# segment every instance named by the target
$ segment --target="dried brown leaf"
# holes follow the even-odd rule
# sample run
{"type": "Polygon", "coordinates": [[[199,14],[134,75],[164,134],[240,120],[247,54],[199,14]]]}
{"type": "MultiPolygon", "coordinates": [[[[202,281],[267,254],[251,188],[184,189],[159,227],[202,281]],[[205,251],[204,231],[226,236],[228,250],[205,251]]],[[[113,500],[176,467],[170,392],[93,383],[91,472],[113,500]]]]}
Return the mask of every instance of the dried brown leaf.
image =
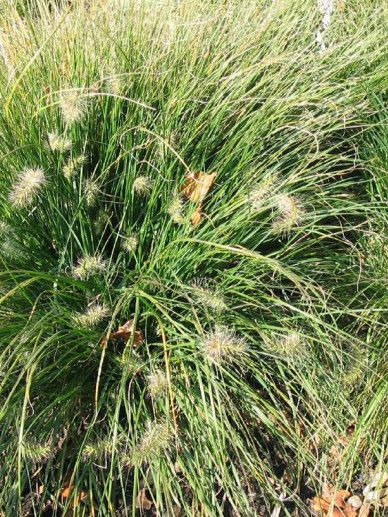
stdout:
{"type": "Polygon", "coordinates": [[[138,492],[136,499],[136,508],[143,510],[149,510],[151,509],[153,505],[152,501],[149,500],[147,496],[146,489],[144,488],[138,492]]]}
{"type": "Polygon", "coordinates": [[[200,224],[203,218],[203,214],[202,205],[206,196],[210,190],[216,178],[216,173],[209,174],[201,172],[196,172],[190,173],[186,176],[186,181],[181,188],[182,195],[197,205],[197,206],[191,217],[191,222],[194,227],[200,224]]]}
{"type": "Polygon", "coordinates": [[[194,203],[201,204],[204,200],[210,189],[215,181],[216,173],[209,174],[201,172],[196,172],[187,174],[185,184],[181,187],[181,192],[186,198],[190,200],[194,203]]]}
{"type": "MultiPolygon", "coordinates": [[[[109,335],[109,340],[114,339],[121,339],[125,342],[129,341],[134,335],[134,338],[133,342],[134,348],[141,344],[144,340],[143,334],[141,330],[134,330],[134,321],[132,318],[122,325],[118,327],[117,331],[113,332],[109,335]]],[[[104,348],[106,347],[108,339],[107,336],[104,336],[101,341],[101,347],[104,348]]]]}

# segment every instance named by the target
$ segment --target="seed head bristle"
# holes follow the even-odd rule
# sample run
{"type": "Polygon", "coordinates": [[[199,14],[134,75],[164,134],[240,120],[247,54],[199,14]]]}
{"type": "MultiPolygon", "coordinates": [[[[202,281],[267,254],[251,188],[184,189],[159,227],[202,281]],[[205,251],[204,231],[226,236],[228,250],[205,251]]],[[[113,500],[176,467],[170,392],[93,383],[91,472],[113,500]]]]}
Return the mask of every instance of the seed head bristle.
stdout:
{"type": "Polygon", "coordinates": [[[75,320],[78,325],[82,327],[92,328],[99,324],[102,321],[110,314],[110,310],[107,306],[103,304],[96,303],[87,308],[87,310],[83,313],[78,314],[75,316],[75,320]]]}
{"type": "Polygon", "coordinates": [[[168,387],[168,380],[166,374],[162,370],[158,369],[150,374],[148,377],[148,388],[150,393],[152,397],[156,398],[161,395],[165,393],[168,387]]]}
{"type": "Polygon", "coordinates": [[[134,252],[137,248],[139,242],[137,236],[133,235],[124,238],[122,245],[122,247],[125,251],[130,252],[134,252]]]}
{"type": "Polygon", "coordinates": [[[169,449],[171,442],[172,434],[167,422],[148,422],[146,426],[145,432],[139,443],[134,448],[130,457],[130,463],[133,465],[140,465],[145,462],[149,463],[157,459],[165,452],[169,449]]]}
{"type": "Polygon", "coordinates": [[[247,196],[247,202],[251,205],[252,210],[257,211],[261,209],[265,204],[272,194],[275,187],[277,178],[274,174],[263,179],[261,182],[254,186],[247,196]]]}
{"type": "Polygon", "coordinates": [[[220,290],[215,287],[215,283],[211,282],[206,279],[196,279],[192,285],[192,291],[197,303],[215,311],[216,312],[221,312],[227,309],[224,297],[220,290]]]}
{"type": "Polygon", "coordinates": [[[55,133],[49,133],[48,136],[48,145],[51,150],[54,151],[61,153],[64,153],[72,148],[72,144],[71,140],[63,136],[59,135],[55,133]]]}
{"type": "Polygon", "coordinates": [[[94,206],[97,200],[100,191],[98,183],[96,181],[89,178],[89,179],[84,180],[84,191],[85,201],[87,206],[90,207],[94,206]]]}
{"type": "Polygon", "coordinates": [[[214,330],[207,333],[201,341],[201,348],[204,355],[209,361],[214,363],[231,362],[242,356],[247,354],[248,348],[246,341],[241,337],[237,336],[235,332],[225,327],[216,326],[214,330]]]}
{"type": "Polygon", "coordinates": [[[25,208],[31,206],[34,202],[39,192],[46,182],[45,174],[41,168],[25,168],[19,175],[10,193],[9,198],[12,205],[17,208],[25,208]]]}
{"type": "Polygon", "coordinates": [[[180,224],[184,222],[183,209],[183,202],[181,198],[177,196],[171,201],[171,202],[167,209],[167,213],[169,214],[171,218],[174,223],[180,224]]]}
{"type": "Polygon", "coordinates": [[[95,274],[99,273],[105,270],[107,266],[105,262],[100,255],[96,255],[92,256],[88,255],[79,260],[77,265],[73,269],[73,275],[77,278],[84,280],[95,274]]]}
{"type": "Polygon", "coordinates": [[[85,114],[87,106],[86,100],[81,96],[79,92],[71,91],[66,92],[62,92],[60,95],[59,102],[62,113],[63,118],[66,123],[71,124],[80,121],[85,114]]]}
{"type": "Polygon", "coordinates": [[[55,451],[53,447],[50,443],[40,443],[33,441],[25,441],[22,445],[22,453],[25,458],[31,461],[35,464],[45,462],[52,457],[55,451]]]}
{"type": "Polygon", "coordinates": [[[294,196],[282,194],[276,198],[276,206],[279,216],[274,220],[273,229],[277,232],[284,233],[288,232],[300,224],[303,219],[304,210],[299,200],[294,196]]]}
{"type": "Polygon", "coordinates": [[[147,195],[151,192],[152,186],[152,180],[147,176],[138,176],[134,181],[133,185],[134,191],[138,194],[143,195],[147,195]]]}
{"type": "Polygon", "coordinates": [[[83,166],[86,160],[86,156],[82,154],[74,158],[69,159],[63,168],[63,173],[65,177],[67,180],[71,180],[74,176],[77,171],[83,166]]]}

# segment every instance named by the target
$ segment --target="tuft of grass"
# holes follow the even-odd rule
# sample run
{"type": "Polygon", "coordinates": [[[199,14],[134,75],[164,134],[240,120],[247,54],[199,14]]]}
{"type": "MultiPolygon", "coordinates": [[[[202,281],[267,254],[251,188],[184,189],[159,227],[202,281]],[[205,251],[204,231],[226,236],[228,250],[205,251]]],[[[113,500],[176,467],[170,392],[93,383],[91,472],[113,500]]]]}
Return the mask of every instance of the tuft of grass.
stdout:
{"type": "Polygon", "coordinates": [[[139,495],[147,492],[150,506],[161,515],[268,515],[280,508],[285,515],[309,515],[308,499],[328,482],[347,488],[356,477],[382,468],[386,447],[384,356],[386,352],[387,262],[387,119],[383,93],[387,83],[387,41],[380,20],[385,12],[379,1],[349,2],[333,10],[328,24],[315,0],[163,1],[13,1],[0,6],[0,344],[0,514],[42,515],[49,510],[55,515],[137,515],[139,495]],[[200,207],[182,194],[189,173],[216,173],[216,179],[200,207]],[[132,319],[134,329],[124,338],[115,331],[132,319]],[[192,225],[192,214],[200,214],[200,224],[192,225]]]}

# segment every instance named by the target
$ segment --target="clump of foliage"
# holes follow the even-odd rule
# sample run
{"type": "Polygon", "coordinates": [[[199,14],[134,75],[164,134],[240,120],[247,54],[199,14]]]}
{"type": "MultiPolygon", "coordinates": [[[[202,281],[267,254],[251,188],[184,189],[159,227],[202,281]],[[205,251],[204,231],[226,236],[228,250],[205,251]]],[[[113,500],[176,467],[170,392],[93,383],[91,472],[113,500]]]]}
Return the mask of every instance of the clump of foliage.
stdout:
{"type": "Polygon", "coordinates": [[[326,482],[349,485],[354,475],[379,467],[384,455],[384,315],[387,298],[387,184],[385,172],[388,146],[382,93],[386,77],[386,43],[378,1],[348,2],[335,11],[322,48],[315,39],[322,15],[314,0],[210,2],[127,2],[123,0],[56,2],[3,2],[0,13],[1,42],[0,117],[0,510],[9,515],[63,514],[70,509],[75,515],[132,515],[148,509],[162,515],[268,515],[279,504],[285,513],[307,512],[306,499],[326,482]]]}

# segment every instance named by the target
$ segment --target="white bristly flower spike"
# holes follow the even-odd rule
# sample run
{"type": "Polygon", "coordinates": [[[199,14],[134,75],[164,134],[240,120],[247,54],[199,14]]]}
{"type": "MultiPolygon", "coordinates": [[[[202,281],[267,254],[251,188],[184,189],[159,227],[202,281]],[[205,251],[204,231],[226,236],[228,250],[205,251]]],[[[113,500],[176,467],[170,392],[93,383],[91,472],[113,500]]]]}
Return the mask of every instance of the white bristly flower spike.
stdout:
{"type": "Polygon", "coordinates": [[[122,247],[125,251],[129,252],[131,252],[135,251],[138,245],[138,239],[135,235],[131,235],[127,237],[123,240],[122,247]]]}
{"type": "Polygon", "coordinates": [[[145,432],[139,442],[134,448],[132,454],[128,460],[133,465],[140,465],[144,462],[151,462],[160,458],[160,457],[169,447],[173,436],[166,422],[154,422],[148,421],[145,432]]]}
{"type": "Polygon", "coordinates": [[[79,326],[84,327],[91,328],[97,325],[102,321],[110,314],[110,310],[107,306],[103,304],[96,303],[88,307],[86,311],[75,316],[75,321],[79,326]]]}
{"type": "Polygon", "coordinates": [[[327,47],[324,36],[327,34],[331,21],[332,15],[334,11],[334,0],[317,0],[319,10],[323,16],[321,24],[321,29],[318,30],[316,36],[317,42],[319,43],[321,52],[325,51],[327,47]]]}
{"type": "Polygon", "coordinates": [[[304,211],[303,207],[299,199],[294,196],[286,194],[280,194],[276,199],[276,206],[279,216],[274,220],[273,227],[276,232],[287,233],[292,229],[299,225],[303,219],[304,211]]]}
{"type": "Polygon", "coordinates": [[[138,194],[145,195],[149,194],[152,188],[152,180],[147,176],[138,176],[134,181],[133,185],[134,191],[138,194]]]}
{"type": "Polygon", "coordinates": [[[63,118],[66,123],[71,124],[80,121],[85,114],[87,106],[86,100],[78,92],[72,91],[62,92],[59,98],[59,103],[62,113],[63,118]]]}
{"type": "Polygon", "coordinates": [[[88,278],[93,275],[101,272],[105,270],[107,266],[105,262],[100,255],[93,255],[95,256],[86,255],[86,256],[78,260],[78,264],[73,268],[73,275],[77,278],[83,280],[88,278]]]}
{"type": "Polygon", "coordinates": [[[216,326],[213,331],[208,332],[201,341],[200,346],[205,358],[214,363],[231,362],[240,357],[247,354],[248,350],[248,346],[244,338],[238,336],[234,331],[224,327],[216,326]]]}
{"type": "Polygon", "coordinates": [[[96,202],[99,192],[99,187],[97,182],[91,179],[87,179],[85,180],[84,181],[84,189],[85,201],[87,206],[92,207],[96,202]]]}
{"type": "Polygon", "coordinates": [[[266,202],[272,195],[276,185],[277,177],[276,175],[272,175],[266,177],[256,184],[247,195],[246,200],[251,205],[252,210],[256,211],[260,210],[264,205],[265,207],[266,202]]]}
{"type": "Polygon", "coordinates": [[[63,173],[66,179],[70,181],[78,171],[79,171],[86,161],[86,156],[82,154],[74,158],[69,159],[63,168],[63,173]]]}
{"type": "Polygon", "coordinates": [[[183,203],[182,199],[177,196],[171,201],[171,202],[167,209],[167,212],[170,216],[173,222],[177,224],[180,224],[184,222],[183,209],[183,203]]]}
{"type": "Polygon", "coordinates": [[[161,395],[165,393],[168,387],[168,380],[166,374],[161,370],[159,369],[151,373],[148,377],[148,388],[150,393],[152,397],[156,398],[161,395]]]}
{"type": "Polygon", "coordinates": [[[49,133],[48,136],[48,142],[49,148],[53,151],[59,152],[60,153],[64,153],[72,148],[72,144],[71,140],[63,136],[59,135],[55,133],[49,133]]]}
{"type": "Polygon", "coordinates": [[[299,333],[295,331],[290,331],[289,333],[280,337],[279,336],[271,335],[263,336],[265,348],[270,352],[284,358],[296,360],[306,358],[307,346],[305,341],[299,333]]]}
{"type": "Polygon", "coordinates": [[[9,198],[12,205],[17,208],[23,208],[31,206],[34,202],[39,192],[46,182],[44,171],[40,168],[25,168],[19,175],[10,193],[9,198]]]}
{"type": "Polygon", "coordinates": [[[192,285],[192,290],[194,297],[199,305],[202,305],[216,312],[221,312],[227,309],[227,306],[223,295],[217,287],[215,282],[212,282],[207,279],[196,279],[192,285]]]}
{"type": "Polygon", "coordinates": [[[10,56],[3,38],[4,38],[5,34],[1,29],[0,32],[0,58],[2,59],[8,74],[8,80],[12,80],[14,78],[15,74],[15,69],[11,61],[10,56]]]}

